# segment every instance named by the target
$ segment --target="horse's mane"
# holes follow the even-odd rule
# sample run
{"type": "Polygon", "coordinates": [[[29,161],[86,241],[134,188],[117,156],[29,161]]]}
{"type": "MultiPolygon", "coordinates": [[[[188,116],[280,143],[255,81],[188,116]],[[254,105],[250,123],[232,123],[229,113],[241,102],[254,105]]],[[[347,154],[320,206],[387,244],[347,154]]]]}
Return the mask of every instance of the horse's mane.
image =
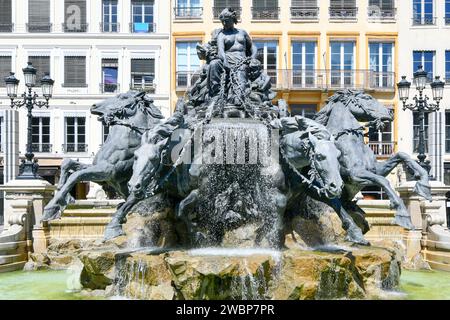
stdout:
{"type": "Polygon", "coordinates": [[[150,118],[159,119],[163,119],[164,117],[159,108],[158,108],[153,104],[153,100],[147,99],[145,98],[137,102],[137,107],[146,115],[152,117],[150,118]]]}
{"type": "Polygon", "coordinates": [[[344,90],[340,90],[326,100],[326,105],[315,115],[314,120],[322,125],[326,126],[331,113],[336,103],[349,101],[348,99],[357,97],[359,95],[365,92],[354,90],[346,89],[344,90]]]}
{"type": "Polygon", "coordinates": [[[331,136],[330,132],[329,132],[325,126],[321,124],[314,120],[304,117],[300,116],[296,116],[292,118],[283,118],[281,121],[282,128],[284,134],[287,134],[299,131],[305,133],[305,134],[310,133],[320,140],[330,140],[331,136]]]}

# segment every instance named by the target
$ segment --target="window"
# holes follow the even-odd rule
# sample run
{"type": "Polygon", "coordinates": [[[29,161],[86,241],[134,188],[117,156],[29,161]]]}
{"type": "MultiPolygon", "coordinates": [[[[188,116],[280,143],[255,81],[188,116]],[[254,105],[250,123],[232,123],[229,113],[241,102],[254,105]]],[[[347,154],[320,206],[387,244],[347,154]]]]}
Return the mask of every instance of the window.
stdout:
{"type": "Polygon", "coordinates": [[[329,7],[330,18],[335,19],[355,19],[357,15],[357,13],[356,0],[330,0],[330,9],[329,7]]]}
{"type": "Polygon", "coordinates": [[[64,32],[87,32],[88,23],[87,25],[86,20],[87,22],[86,0],[65,0],[65,21],[63,25],[64,29],[64,32]]]}
{"type": "MultiPolygon", "coordinates": [[[[419,119],[419,115],[416,111],[413,114],[413,136],[414,134],[413,143],[413,152],[417,153],[418,152],[419,142],[420,124],[419,119]]],[[[428,152],[428,114],[425,114],[424,121],[425,133],[424,131],[425,141],[425,152],[428,152]]]]}
{"type": "Polygon", "coordinates": [[[295,87],[314,87],[316,79],[315,71],[316,65],[316,42],[312,41],[293,41],[292,44],[292,55],[293,77],[292,81],[295,87]]]}
{"type": "Polygon", "coordinates": [[[102,93],[114,93],[118,91],[118,59],[102,59],[102,80],[101,89],[102,93]]]}
{"type": "Polygon", "coordinates": [[[394,7],[394,0],[369,0],[369,7],[368,9],[369,17],[379,19],[391,19],[395,17],[396,10],[394,7]]]}
{"type": "Polygon", "coordinates": [[[355,42],[351,41],[333,41],[330,43],[331,59],[331,86],[336,88],[340,88],[350,86],[350,87],[354,86],[354,82],[355,76],[354,72],[355,58],[354,60],[355,52],[355,42]]]}
{"type": "Polygon", "coordinates": [[[291,18],[294,19],[298,20],[317,19],[318,17],[319,10],[317,2],[317,0],[292,0],[291,5],[291,18]]]}
{"type": "Polygon", "coordinates": [[[189,87],[194,84],[195,74],[200,67],[200,61],[197,54],[196,48],[197,42],[178,42],[176,43],[177,83],[177,87],[189,87]]]}
{"type": "Polygon", "coordinates": [[[445,153],[450,153],[450,111],[446,111],[445,114],[445,153]]]}
{"type": "Polygon", "coordinates": [[[262,64],[265,70],[272,80],[272,86],[276,88],[277,82],[277,63],[278,41],[254,41],[258,51],[257,58],[262,64]]]}
{"type": "Polygon", "coordinates": [[[86,56],[64,56],[64,82],[63,87],[87,87],[86,80],[86,56]]]}
{"type": "Polygon", "coordinates": [[[110,129],[108,125],[102,124],[102,132],[103,130],[102,137],[103,138],[102,142],[105,143],[109,135],[109,129],[110,129]]]}
{"type": "Polygon", "coordinates": [[[0,152],[2,153],[6,150],[3,150],[3,139],[2,135],[4,123],[4,118],[2,117],[0,117],[0,152]]]}
{"type": "Polygon", "coordinates": [[[131,59],[131,88],[134,89],[148,90],[153,91],[154,89],[155,65],[155,59],[131,59]]]}
{"type": "Polygon", "coordinates": [[[279,7],[278,0],[253,0],[252,15],[252,19],[259,20],[278,20],[279,18],[279,7]]]}
{"type": "Polygon", "coordinates": [[[33,152],[51,152],[52,147],[50,143],[50,117],[39,117],[32,117],[32,148],[33,152]]]}
{"type": "MultiPolygon", "coordinates": [[[[0,79],[3,79],[8,76],[12,70],[12,57],[10,56],[0,56],[0,79]]],[[[0,87],[5,87],[5,83],[4,81],[0,81],[0,87]]]]}
{"type": "Polygon", "coordinates": [[[308,118],[313,119],[317,111],[317,105],[315,104],[291,104],[290,107],[290,112],[292,116],[299,115],[308,118]]]}
{"type": "Polygon", "coordinates": [[[220,14],[224,9],[229,7],[235,10],[237,14],[237,18],[240,19],[241,12],[240,1],[241,0],[214,0],[214,1],[213,13],[214,19],[218,19],[220,14]]]}
{"type": "Polygon", "coordinates": [[[369,146],[372,150],[376,156],[391,156],[394,152],[393,131],[393,127],[391,122],[387,122],[383,130],[376,130],[371,127],[368,134],[369,138],[369,146]]]}
{"type": "Polygon", "coordinates": [[[445,79],[446,83],[450,83],[450,51],[446,51],[445,56],[445,79]]]}
{"type": "Polygon", "coordinates": [[[434,25],[436,22],[434,16],[433,1],[435,0],[413,0],[413,25],[434,25]]]}
{"type": "Polygon", "coordinates": [[[73,152],[87,152],[86,137],[86,117],[65,117],[65,139],[64,152],[68,153],[73,152]]]}
{"type": "Polygon", "coordinates": [[[103,12],[103,17],[102,32],[118,32],[119,30],[118,17],[118,0],[103,0],[103,4],[102,8],[103,12]]]}
{"type": "Polygon", "coordinates": [[[177,3],[175,9],[175,18],[188,19],[195,18],[199,18],[202,16],[203,10],[201,0],[177,0],[177,3]]]}
{"type": "Polygon", "coordinates": [[[419,66],[423,66],[424,70],[429,73],[428,74],[428,78],[430,82],[433,80],[434,67],[434,63],[435,51],[414,51],[413,54],[413,72],[417,71],[417,70],[419,66]]]}
{"type": "Polygon", "coordinates": [[[393,71],[393,43],[386,42],[388,43],[371,42],[369,45],[370,62],[371,78],[371,88],[390,88],[394,87],[394,83],[395,81],[393,71]]]}
{"type": "Polygon", "coordinates": [[[29,0],[28,7],[28,17],[27,32],[51,32],[50,13],[50,0],[29,0]]]}
{"type": "Polygon", "coordinates": [[[12,32],[13,30],[12,15],[12,1],[10,0],[0,0],[0,32],[12,32]]]}
{"type": "Polygon", "coordinates": [[[131,32],[136,33],[144,33],[155,32],[154,15],[154,0],[132,0],[132,17],[131,32]]]}
{"type": "Polygon", "coordinates": [[[445,24],[450,24],[450,0],[446,0],[445,3],[445,24]]]}
{"type": "Polygon", "coordinates": [[[40,84],[40,81],[44,76],[46,72],[50,73],[50,57],[48,56],[28,56],[28,61],[32,63],[33,67],[37,69],[36,80],[37,84],[40,84]]]}

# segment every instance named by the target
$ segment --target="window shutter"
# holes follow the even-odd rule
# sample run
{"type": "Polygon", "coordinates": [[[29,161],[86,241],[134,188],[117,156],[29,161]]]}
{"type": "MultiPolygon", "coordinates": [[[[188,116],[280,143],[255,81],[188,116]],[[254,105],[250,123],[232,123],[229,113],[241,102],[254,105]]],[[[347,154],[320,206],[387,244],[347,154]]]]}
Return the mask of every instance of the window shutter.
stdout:
{"type": "Polygon", "coordinates": [[[330,6],[333,8],[352,8],[356,7],[356,0],[330,0],[330,6]]]}
{"type": "Polygon", "coordinates": [[[12,22],[12,7],[11,0],[0,0],[0,25],[10,25],[12,22]]]}
{"type": "Polygon", "coordinates": [[[5,87],[4,78],[10,75],[8,73],[12,71],[12,57],[10,56],[0,56],[0,85],[1,87],[5,87]]]}
{"type": "Polygon", "coordinates": [[[278,0],[253,0],[253,7],[258,8],[277,8],[278,6],[278,0]]]}
{"type": "Polygon", "coordinates": [[[226,7],[230,7],[236,9],[240,7],[240,0],[215,0],[214,3],[214,7],[224,8],[226,7]]]}
{"type": "Polygon", "coordinates": [[[64,62],[65,66],[64,67],[64,86],[86,86],[86,56],[66,56],[64,62]]]}
{"type": "Polygon", "coordinates": [[[132,59],[131,62],[131,70],[132,74],[137,75],[154,75],[155,71],[155,60],[153,59],[132,59]]]}
{"type": "Polygon", "coordinates": [[[317,6],[317,0],[292,0],[292,7],[309,8],[316,8],[317,6]]]}
{"type": "Polygon", "coordinates": [[[46,72],[50,72],[50,57],[48,56],[29,56],[27,60],[33,64],[33,65],[37,70],[37,76],[36,74],[37,83],[40,83],[40,80],[44,77],[45,73],[46,72]]]}
{"type": "Polygon", "coordinates": [[[381,9],[390,9],[394,7],[394,5],[393,0],[369,0],[369,6],[376,6],[380,8],[381,9]]]}
{"type": "MultiPolygon", "coordinates": [[[[71,29],[71,26],[78,24],[86,25],[86,0],[65,0],[65,22],[68,29],[71,29]]],[[[83,26],[80,27],[83,28],[83,26]]]]}
{"type": "Polygon", "coordinates": [[[36,25],[39,25],[44,26],[49,24],[50,22],[50,0],[29,0],[29,13],[28,22],[31,26],[32,24],[36,25]]]}

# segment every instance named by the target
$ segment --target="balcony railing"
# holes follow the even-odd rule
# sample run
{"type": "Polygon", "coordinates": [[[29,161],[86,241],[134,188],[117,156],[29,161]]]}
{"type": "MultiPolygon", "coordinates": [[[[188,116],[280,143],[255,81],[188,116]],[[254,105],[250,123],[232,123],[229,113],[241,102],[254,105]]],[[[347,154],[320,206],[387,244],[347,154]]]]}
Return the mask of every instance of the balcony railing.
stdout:
{"type": "Polygon", "coordinates": [[[199,72],[197,71],[186,71],[188,72],[182,71],[178,71],[176,74],[176,89],[179,90],[184,90],[189,88],[192,87],[199,78],[199,72]]]}
{"type": "Polygon", "coordinates": [[[450,71],[448,72],[446,72],[445,81],[447,84],[450,84],[450,71]]]}
{"type": "Polygon", "coordinates": [[[358,8],[356,7],[343,8],[341,7],[330,7],[329,10],[330,19],[337,20],[354,20],[357,18],[358,8]]]}
{"type": "Polygon", "coordinates": [[[279,18],[280,7],[252,7],[252,19],[255,20],[278,20],[279,18]]]}
{"type": "Polygon", "coordinates": [[[32,146],[32,151],[38,153],[51,153],[52,151],[52,144],[37,144],[33,143],[32,146]]]}
{"type": "Polygon", "coordinates": [[[0,24],[0,32],[5,33],[9,33],[14,31],[14,24],[12,23],[9,23],[5,24],[0,24]]]}
{"type": "MultiPolygon", "coordinates": [[[[219,17],[222,11],[228,7],[213,7],[213,16],[215,20],[219,19],[219,17]]],[[[233,9],[236,11],[237,19],[240,20],[241,20],[242,7],[234,7],[231,9],[233,9]]]]}
{"type": "Polygon", "coordinates": [[[100,32],[105,33],[115,33],[120,32],[120,23],[110,23],[106,22],[108,23],[100,23],[100,32]]]}
{"type": "Polygon", "coordinates": [[[64,23],[63,22],[62,27],[63,32],[70,33],[83,33],[88,32],[89,23],[71,24],[64,23]]]}
{"type": "Polygon", "coordinates": [[[319,8],[317,7],[310,7],[312,8],[304,7],[291,7],[291,19],[294,20],[317,20],[318,18],[319,12],[319,8]]]}
{"type": "Polygon", "coordinates": [[[156,32],[156,23],[130,23],[130,32],[133,33],[152,33],[156,32]]]}
{"type": "Polygon", "coordinates": [[[28,23],[27,22],[26,27],[27,32],[32,33],[48,33],[52,32],[52,23],[28,23]]]}
{"type": "Polygon", "coordinates": [[[376,156],[382,157],[386,157],[390,156],[394,154],[395,146],[395,142],[369,142],[369,146],[372,150],[376,156]]]}
{"type": "Polygon", "coordinates": [[[132,82],[130,85],[130,88],[131,90],[144,91],[148,93],[155,93],[156,89],[156,84],[154,83],[136,83],[132,82]]]}
{"type": "Polygon", "coordinates": [[[389,90],[394,89],[395,84],[395,73],[393,72],[380,72],[370,71],[370,88],[377,89],[384,89],[389,90]]]}
{"type": "Polygon", "coordinates": [[[202,18],[203,12],[203,7],[175,7],[174,9],[174,13],[175,19],[198,19],[202,18]]]}
{"type": "Polygon", "coordinates": [[[394,20],[396,17],[397,9],[395,8],[379,8],[369,7],[368,10],[368,15],[369,19],[374,20],[394,20]]]}
{"type": "Polygon", "coordinates": [[[113,84],[109,83],[107,84],[105,83],[101,83],[100,86],[100,92],[103,93],[116,93],[120,91],[120,85],[116,83],[117,84],[113,84]]]}
{"type": "Polygon", "coordinates": [[[446,25],[450,25],[450,13],[446,13],[446,17],[445,15],[444,19],[446,25]]]}
{"type": "Polygon", "coordinates": [[[87,88],[88,86],[88,84],[84,83],[63,83],[62,86],[64,88],[87,88]]]}
{"type": "Polygon", "coordinates": [[[86,144],[78,144],[70,143],[68,144],[63,144],[62,147],[64,153],[70,153],[83,152],[87,152],[88,150],[88,145],[86,144]]]}
{"type": "Polygon", "coordinates": [[[437,18],[436,17],[422,16],[417,16],[412,18],[412,25],[415,26],[421,26],[432,25],[436,25],[437,18]]]}

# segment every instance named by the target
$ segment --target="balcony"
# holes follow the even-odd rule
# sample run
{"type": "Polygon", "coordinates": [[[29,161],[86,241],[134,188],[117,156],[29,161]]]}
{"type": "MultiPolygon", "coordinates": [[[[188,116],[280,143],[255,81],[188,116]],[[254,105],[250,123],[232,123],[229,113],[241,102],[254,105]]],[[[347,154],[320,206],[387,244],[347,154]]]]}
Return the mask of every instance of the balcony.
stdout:
{"type": "Polygon", "coordinates": [[[86,144],[80,144],[70,143],[68,144],[64,144],[62,145],[62,149],[64,153],[80,153],[87,152],[88,150],[88,145],[86,144]]]}
{"type": "Polygon", "coordinates": [[[368,16],[369,20],[379,20],[383,21],[388,20],[395,20],[396,18],[397,9],[395,8],[379,8],[369,7],[368,10],[368,16]]]}
{"type": "Polygon", "coordinates": [[[305,7],[291,7],[291,19],[294,21],[316,20],[318,19],[319,12],[319,8],[317,7],[309,7],[311,8],[305,7]]]}
{"type": "Polygon", "coordinates": [[[329,10],[330,19],[333,20],[356,20],[357,18],[358,8],[356,7],[347,7],[349,8],[341,7],[330,7],[329,10]]]}
{"type": "Polygon", "coordinates": [[[395,150],[395,142],[369,142],[368,144],[369,146],[377,157],[389,157],[393,155],[395,150]]]}
{"type": "Polygon", "coordinates": [[[446,84],[450,84],[450,71],[448,72],[446,72],[445,80],[446,84]]]}
{"type": "Polygon", "coordinates": [[[370,71],[370,88],[373,89],[383,90],[394,91],[394,89],[396,84],[395,79],[395,73],[393,72],[380,72],[370,71]]]}
{"type": "Polygon", "coordinates": [[[120,24],[118,23],[111,23],[107,22],[105,23],[100,23],[100,32],[105,33],[116,33],[120,32],[120,24]]]}
{"type": "Polygon", "coordinates": [[[155,33],[156,31],[156,23],[130,23],[130,32],[133,33],[155,33]]]}
{"type": "Polygon", "coordinates": [[[52,32],[52,28],[53,24],[51,23],[28,23],[27,22],[26,27],[27,32],[32,33],[48,33],[52,32]]]}
{"type": "Polygon", "coordinates": [[[131,90],[144,91],[148,93],[154,94],[156,90],[156,84],[152,82],[153,83],[147,83],[149,82],[143,83],[136,83],[132,82],[130,85],[130,88],[131,90]]]}
{"type": "Polygon", "coordinates": [[[193,86],[198,79],[199,79],[199,72],[197,71],[191,71],[183,72],[185,71],[180,71],[176,73],[176,90],[183,91],[193,86]]]}
{"type": "Polygon", "coordinates": [[[52,151],[52,144],[37,144],[33,143],[32,146],[32,151],[36,153],[51,153],[52,151]]]}
{"type": "Polygon", "coordinates": [[[101,83],[100,86],[100,92],[103,93],[118,93],[120,90],[120,85],[116,83],[114,84],[110,83],[106,84],[107,83],[101,83]]]}
{"type": "Polygon", "coordinates": [[[412,25],[415,26],[431,26],[436,25],[437,18],[436,17],[426,16],[417,16],[412,18],[412,25]]]}
{"type": "Polygon", "coordinates": [[[445,25],[450,25],[450,13],[446,13],[446,16],[444,17],[445,25]]]}
{"type": "Polygon", "coordinates": [[[14,31],[14,24],[12,23],[9,23],[5,24],[0,24],[0,32],[3,33],[10,33],[14,31]]]}
{"type": "MultiPolygon", "coordinates": [[[[218,20],[220,15],[223,10],[227,8],[228,7],[213,7],[213,16],[215,20],[218,20]]],[[[241,20],[242,7],[234,7],[231,9],[233,9],[236,11],[237,19],[240,20],[241,20]]]]}
{"type": "Polygon", "coordinates": [[[203,14],[203,7],[175,7],[174,9],[174,13],[175,19],[183,20],[192,19],[201,19],[203,14]]]}
{"type": "Polygon", "coordinates": [[[83,33],[88,32],[89,23],[88,25],[87,23],[71,24],[64,23],[63,22],[62,27],[63,32],[68,33],[83,33]]]}
{"type": "Polygon", "coordinates": [[[251,8],[252,14],[252,19],[255,20],[279,20],[280,7],[253,7],[251,8]]]}

